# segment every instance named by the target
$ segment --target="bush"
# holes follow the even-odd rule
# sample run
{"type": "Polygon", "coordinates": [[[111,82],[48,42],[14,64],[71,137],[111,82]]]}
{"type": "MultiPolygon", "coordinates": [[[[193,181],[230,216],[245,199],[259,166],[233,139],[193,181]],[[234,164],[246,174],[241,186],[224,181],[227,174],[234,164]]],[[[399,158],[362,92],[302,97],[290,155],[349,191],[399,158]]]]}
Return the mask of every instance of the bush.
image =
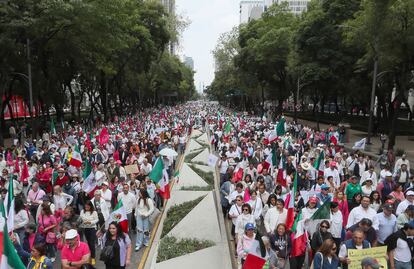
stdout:
{"type": "Polygon", "coordinates": [[[179,205],[172,206],[167,212],[166,219],[165,217],[163,229],[161,237],[162,238],[166,235],[185,217],[205,196],[203,196],[194,200],[185,202],[179,205]]]}
{"type": "Polygon", "coordinates": [[[197,186],[181,187],[180,190],[183,191],[211,191],[213,188],[213,186],[209,185],[207,186],[202,186],[204,187],[197,186]]]}
{"type": "Polygon", "coordinates": [[[210,247],[214,246],[216,244],[213,242],[208,240],[188,239],[183,239],[179,241],[174,237],[166,237],[161,240],[160,245],[158,250],[157,263],[188,254],[210,247]]]}
{"type": "Polygon", "coordinates": [[[202,170],[198,168],[193,165],[189,165],[191,168],[192,169],[202,178],[210,185],[214,186],[214,173],[210,171],[211,172],[205,172],[202,170]]]}

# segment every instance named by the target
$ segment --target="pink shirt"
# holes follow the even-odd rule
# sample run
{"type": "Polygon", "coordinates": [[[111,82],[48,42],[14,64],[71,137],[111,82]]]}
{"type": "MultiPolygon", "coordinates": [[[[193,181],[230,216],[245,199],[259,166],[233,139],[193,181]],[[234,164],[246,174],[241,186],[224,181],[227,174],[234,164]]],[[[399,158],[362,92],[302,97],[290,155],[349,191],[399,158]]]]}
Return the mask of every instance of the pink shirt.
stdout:
{"type": "Polygon", "coordinates": [[[32,202],[36,202],[37,204],[41,204],[42,202],[41,198],[44,196],[45,196],[45,192],[41,189],[39,188],[37,192],[35,192],[31,189],[30,191],[29,189],[27,200],[32,202]]]}
{"type": "MultiPolygon", "coordinates": [[[[84,256],[90,253],[89,247],[88,247],[87,243],[83,242],[79,242],[77,247],[72,251],[72,249],[70,249],[69,245],[66,244],[62,249],[61,256],[62,260],[66,260],[69,262],[77,262],[81,260],[83,256],[84,256]]],[[[69,267],[72,268],[77,268],[75,267],[69,267]]]]}

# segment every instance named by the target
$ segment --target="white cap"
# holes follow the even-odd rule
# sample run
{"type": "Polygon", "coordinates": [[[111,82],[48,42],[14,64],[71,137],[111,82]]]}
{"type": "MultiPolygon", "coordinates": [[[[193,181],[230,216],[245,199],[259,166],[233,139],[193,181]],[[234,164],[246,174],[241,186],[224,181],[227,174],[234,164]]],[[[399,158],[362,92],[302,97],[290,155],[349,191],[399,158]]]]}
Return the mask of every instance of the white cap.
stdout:
{"type": "Polygon", "coordinates": [[[385,173],[385,177],[392,177],[392,173],[388,171],[385,173]]]}
{"type": "Polygon", "coordinates": [[[413,195],[414,195],[414,191],[409,190],[408,192],[407,190],[406,196],[413,195]]]}
{"type": "Polygon", "coordinates": [[[72,239],[78,236],[78,234],[77,230],[73,229],[69,229],[71,230],[66,231],[65,235],[65,239],[72,239]]]}

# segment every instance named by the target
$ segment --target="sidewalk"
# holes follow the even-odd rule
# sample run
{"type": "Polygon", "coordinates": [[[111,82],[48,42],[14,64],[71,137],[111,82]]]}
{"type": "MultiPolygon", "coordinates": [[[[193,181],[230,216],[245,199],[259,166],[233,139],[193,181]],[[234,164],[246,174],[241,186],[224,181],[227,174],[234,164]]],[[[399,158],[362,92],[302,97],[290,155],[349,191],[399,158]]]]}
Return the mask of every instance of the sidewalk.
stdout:
{"type": "MultiPolygon", "coordinates": [[[[394,147],[394,153],[398,149],[404,150],[407,157],[411,164],[414,164],[414,139],[410,140],[410,136],[396,136],[396,144],[394,147]]],[[[371,137],[371,141],[372,145],[367,145],[365,150],[361,152],[363,152],[374,157],[376,159],[378,159],[381,146],[381,142],[379,137],[371,137]]],[[[352,150],[355,142],[358,141],[367,136],[367,133],[359,131],[352,129],[348,129],[349,135],[349,142],[344,144],[348,150],[352,150]]],[[[299,122],[305,125],[307,125],[313,128],[316,128],[316,122],[306,120],[298,119],[299,122]]],[[[320,129],[326,129],[330,126],[327,124],[320,123],[320,129]]],[[[288,117],[286,118],[292,121],[292,118],[288,117]]],[[[397,160],[400,157],[396,157],[397,160]]],[[[388,140],[386,144],[387,147],[388,140]]]]}

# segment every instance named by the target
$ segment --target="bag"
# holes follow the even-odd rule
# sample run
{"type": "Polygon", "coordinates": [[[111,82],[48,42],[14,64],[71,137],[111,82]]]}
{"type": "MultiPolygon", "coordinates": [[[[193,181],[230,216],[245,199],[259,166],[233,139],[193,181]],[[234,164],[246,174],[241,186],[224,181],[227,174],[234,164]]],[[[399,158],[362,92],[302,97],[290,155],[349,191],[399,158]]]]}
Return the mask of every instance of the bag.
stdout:
{"type": "Polygon", "coordinates": [[[105,220],[103,215],[100,211],[100,213],[98,213],[98,226],[100,227],[105,224],[105,220]]]}
{"type": "Polygon", "coordinates": [[[113,259],[114,254],[113,251],[114,245],[116,241],[113,241],[115,242],[111,245],[106,245],[102,250],[100,256],[100,260],[104,262],[105,263],[113,259]]]}
{"type": "MultiPolygon", "coordinates": [[[[323,269],[323,257],[322,253],[318,252],[316,253],[314,258],[319,254],[321,257],[321,264],[320,269],[323,269]]],[[[314,269],[314,259],[313,259],[312,263],[309,269],[314,269]]]]}
{"type": "Polygon", "coordinates": [[[53,232],[47,232],[46,239],[46,243],[51,244],[52,244],[56,243],[57,237],[56,239],[56,234],[53,232]]]}
{"type": "Polygon", "coordinates": [[[151,225],[153,225],[157,219],[160,214],[160,210],[158,208],[154,207],[154,211],[153,212],[149,217],[149,221],[151,225]]]}

